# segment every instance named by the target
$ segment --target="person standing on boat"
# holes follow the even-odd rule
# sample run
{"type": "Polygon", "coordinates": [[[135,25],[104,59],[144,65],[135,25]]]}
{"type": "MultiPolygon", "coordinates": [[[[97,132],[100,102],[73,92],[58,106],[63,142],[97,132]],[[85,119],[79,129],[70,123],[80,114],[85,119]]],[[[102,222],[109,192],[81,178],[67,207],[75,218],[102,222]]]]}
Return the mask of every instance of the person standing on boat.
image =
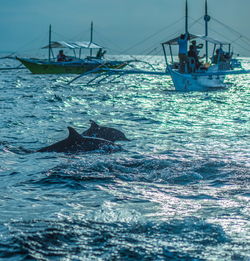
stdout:
{"type": "Polygon", "coordinates": [[[188,33],[184,34],[181,34],[179,38],[178,37],[179,52],[178,57],[179,55],[180,71],[182,73],[186,71],[185,68],[187,64],[188,60],[187,54],[188,52],[188,33]]]}
{"type": "Polygon", "coordinates": [[[196,40],[194,40],[191,42],[191,46],[193,46],[193,50],[195,51],[197,56],[199,55],[199,50],[197,49],[202,49],[203,48],[203,44],[196,45],[196,40]]]}
{"type": "Polygon", "coordinates": [[[191,73],[195,72],[198,67],[199,60],[198,59],[197,51],[196,51],[194,46],[192,45],[189,46],[188,57],[188,70],[189,74],[191,71],[191,73]]]}
{"type": "MultiPolygon", "coordinates": [[[[201,49],[203,46],[203,44],[196,45],[196,41],[194,39],[191,43],[190,47],[189,45],[188,57],[191,58],[193,58],[195,63],[195,70],[199,69],[199,68],[202,64],[199,60],[205,57],[205,53],[204,55],[200,57],[199,54],[199,50],[197,49],[201,49]]],[[[189,66],[190,64],[190,59],[189,60],[189,66]]]]}

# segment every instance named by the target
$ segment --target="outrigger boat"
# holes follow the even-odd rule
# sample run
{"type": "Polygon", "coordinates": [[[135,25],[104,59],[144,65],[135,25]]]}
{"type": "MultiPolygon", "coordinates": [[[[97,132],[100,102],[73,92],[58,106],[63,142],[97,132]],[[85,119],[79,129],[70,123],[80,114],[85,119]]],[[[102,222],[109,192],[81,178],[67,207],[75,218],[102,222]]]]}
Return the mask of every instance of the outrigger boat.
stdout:
{"type": "Polygon", "coordinates": [[[128,64],[126,61],[108,60],[103,58],[103,47],[93,42],[93,23],[91,23],[91,36],[89,42],[85,41],[77,42],[55,41],[51,41],[51,24],[49,30],[49,44],[41,48],[44,49],[48,49],[48,59],[27,58],[15,57],[19,61],[28,69],[34,74],[81,74],[92,70],[98,68],[100,69],[105,68],[118,68],[120,69],[124,67],[128,64]],[[74,56],[67,56],[67,59],[64,61],[58,61],[53,52],[53,48],[61,48],[59,49],[67,48],[73,51],[74,56]],[[90,55],[85,58],[81,58],[82,50],[84,49],[90,51],[90,55]],[[98,50],[97,54],[93,57],[93,50],[98,50]]]}
{"type": "MultiPolygon", "coordinates": [[[[143,74],[161,76],[170,76],[176,91],[206,91],[222,89],[227,87],[224,81],[227,75],[249,74],[250,70],[246,70],[242,69],[238,70],[234,70],[235,67],[241,68],[241,65],[235,66],[235,59],[232,59],[231,45],[230,43],[214,39],[208,36],[208,23],[210,20],[207,10],[207,0],[205,0],[205,13],[204,17],[205,23],[205,35],[200,35],[190,34],[188,31],[188,5],[186,0],[185,25],[185,34],[189,35],[188,42],[195,39],[205,41],[205,51],[206,61],[197,67],[191,57],[184,66],[184,70],[182,70],[180,62],[175,62],[172,50],[172,45],[178,45],[178,37],[164,42],[162,44],[166,65],[166,71],[163,72],[159,71],[125,70],[127,69],[113,69],[107,68],[103,70],[107,79],[107,75],[143,74]],[[214,45],[212,57],[209,61],[208,52],[208,44],[212,44],[214,45]],[[166,45],[169,46],[171,61],[169,63],[166,50],[166,45]],[[217,47],[219,47],[217,50],[222,50],[223,48],[227,48],[227,53],[216,52],[217,47]]],[[[89,73],[100,71],[98,68],[91,72],[85,73],[75,78],[68,83],[70,83],[83,76],[91,74],[89,73]]],[[[96,78],[100,78],[99,74],[96,78]]]]}
{"type": "MultiPolygon", "coordinates": [[[[221,51],[226,46],[228,47],[228,51],[226,54],[228,58],[227,59],[220,57],[220,53],[217,58],[212,58],[211,62],[201,63],[198,68],[194,58],[192,57],[187,57],[187,61],[184,65],[184,70],[181,70],[181,66],[179,62],[174,62],[173,55],[171,50],[173,45],[178,45],[178,38],[173,39],[162,43],[165,59],[167,65],[167,69],[171,77],[175,87],[176,91],[202,91],[219,89],[227,87],[224,82],[225,78],[225,73],[219,74],[226,70],[229,75],[233,68],[231,64],[231,54],[230,50],[231,44],[226,42],[222,42],[207,36],[201,36],[189,34],[189,40],[199,39],[214,45],[214,52],[218,45],[221,51]],[[165,45],[168,45],[170,50],[171,56],[171,63],[168,63],[166,54],[165,45]]],[[[211,57],[216,57],[216,55],[213,51],[213,56],[211,57]]]]}
{"type": "Polygon", "coordinates": [[[178,41],[179,37],[169,40],[163,43],[162,44],[165,59],[168,71],[171,77],[175,87],[176,91],[203,91],[220,89],[226,87],[226,84],[224,83],[225,75],[230,74],[233,69],[233,65],[231,63],[232,59],[231,44],[227,42],[223,42],[219,40],[212,38],[208,36],[208,23],[211,19],[207,11],[207,0],[205,2],[205,13],[204,17],[205,23],[205,35],[203,36],[196,35],[188,33],[188,9],[187,0],[186,1],[185,30],[185,35],[188,35],[189,42],[197,39],[201,40],[205,42],[205,52],[206,62],[197,64],[197,61],[192,57],[187,56],[187,61],[184,65],[183,69],[180,67],[182,66],[180,62],[174,62],[172,50],[172,45],[178,45],[178,41]],[[208,61],[208,43],[212,44],[214,45],[213,50],[212,57],[210,61],[208,61]],[[165,47],[167,44],[169,47],[171,59],[171,63],[168,62],[165,47]],[[227,52],[223,52],[223,48],[227,48],[227,52]],[[217,50],[216,47],[220,47],[217,50]]]}

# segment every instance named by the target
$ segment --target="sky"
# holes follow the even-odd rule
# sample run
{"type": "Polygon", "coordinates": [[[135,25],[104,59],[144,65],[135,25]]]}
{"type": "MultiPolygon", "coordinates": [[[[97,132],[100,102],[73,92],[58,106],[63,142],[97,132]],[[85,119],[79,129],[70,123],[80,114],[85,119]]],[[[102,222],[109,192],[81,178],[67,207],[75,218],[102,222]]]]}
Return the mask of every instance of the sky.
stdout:
{"type": "MultiPolygon", "coordinates": [[[[111,53],[121,53],[149,54],[151,49],[160,47],[160,43],[172,37],[175,33],[179,33],[184,27],[184,14],[185,0],[44,0],[40,1],[36,0],[0,0],[0,32],[1,36],[0,47],[0,52],[21,52],[23,51],[37,49],[48,43],[48,30],[50,23],[52,26],[52,40],[89,40],[91,20],[94,24],[94,41],[107,47],[111,53]]],[[[208,8],[210,16],[218,20],[220,23],[214,21],[209,24],[210,35],[215,36],[216,32],[219,33],[218,37],[235,43],[235,51],[244,56],[250,56],[250,44],[248,46],[248,39],[250,41],[250,0],[208,0],[208,8]],[[234,29],[234,33],[225,27],[222,24],[234,29]]],[[[204,4],[205,0],[189,0],[189,24],[193,27],[191,29],[196,33],[202,34],[204,31],[203,22],[201,19],[197,24],[192,25],[197,20],[203,16],[204,12],[204,4]]]]}

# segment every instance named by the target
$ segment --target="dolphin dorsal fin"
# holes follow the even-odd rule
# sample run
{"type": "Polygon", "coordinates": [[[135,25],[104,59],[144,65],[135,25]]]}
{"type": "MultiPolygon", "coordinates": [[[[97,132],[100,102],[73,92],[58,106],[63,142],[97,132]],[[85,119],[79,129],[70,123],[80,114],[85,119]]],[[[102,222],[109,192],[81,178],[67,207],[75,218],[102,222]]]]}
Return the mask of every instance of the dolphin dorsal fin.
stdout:
{"type": "Polygon", "coordinates": [[[95,121],[91,120],[89,120],[91,124],[91,127],[97,128],[98,126],[98,125],[95,121]]]}
{"type": "Polygon", "coordinates": [[[71,127],[67,127],[69,132],[69,134],[68,138],[81,138],[82,140],[82,137],[75,129],[71,127]]]}

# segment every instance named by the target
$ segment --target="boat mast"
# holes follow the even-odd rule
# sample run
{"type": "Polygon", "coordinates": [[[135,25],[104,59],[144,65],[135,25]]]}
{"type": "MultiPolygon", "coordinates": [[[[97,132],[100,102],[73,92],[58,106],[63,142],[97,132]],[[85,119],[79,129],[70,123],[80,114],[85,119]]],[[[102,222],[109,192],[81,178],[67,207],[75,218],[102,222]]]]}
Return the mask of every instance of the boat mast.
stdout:
{"type": "Polygon", "coordinates": [[[188,5],[187,0],[186,1],[185,16],[185,32],[187,35],[188,31],[188,5]]]}
{"type": "Polygon", "coordinates": [[[51,25],[50,23],[49,30],[49,44],[48,55],[48,59],[50,63],[51,57],[51,25]]]}
{"type": "MultiPolygon", "coordinates": [[[[205,23],[205,36],[208,36],[208,23],[210,20],[210,16],[208,15],[207,0],[205,0],[205,13],[204,17],[205,23]]],[[[208,41],[205,41],[206,57],[206,62],[208,62],[208,41]]]]}
{"type": "MultiPolygon", "coordinates": [[[[92,44],[93,38],[93,20],[91,23],[90,39],[90,46],[92,44]]],[[[92,49],[90,49],[90,56],[92,56],[92,49]]]]}

